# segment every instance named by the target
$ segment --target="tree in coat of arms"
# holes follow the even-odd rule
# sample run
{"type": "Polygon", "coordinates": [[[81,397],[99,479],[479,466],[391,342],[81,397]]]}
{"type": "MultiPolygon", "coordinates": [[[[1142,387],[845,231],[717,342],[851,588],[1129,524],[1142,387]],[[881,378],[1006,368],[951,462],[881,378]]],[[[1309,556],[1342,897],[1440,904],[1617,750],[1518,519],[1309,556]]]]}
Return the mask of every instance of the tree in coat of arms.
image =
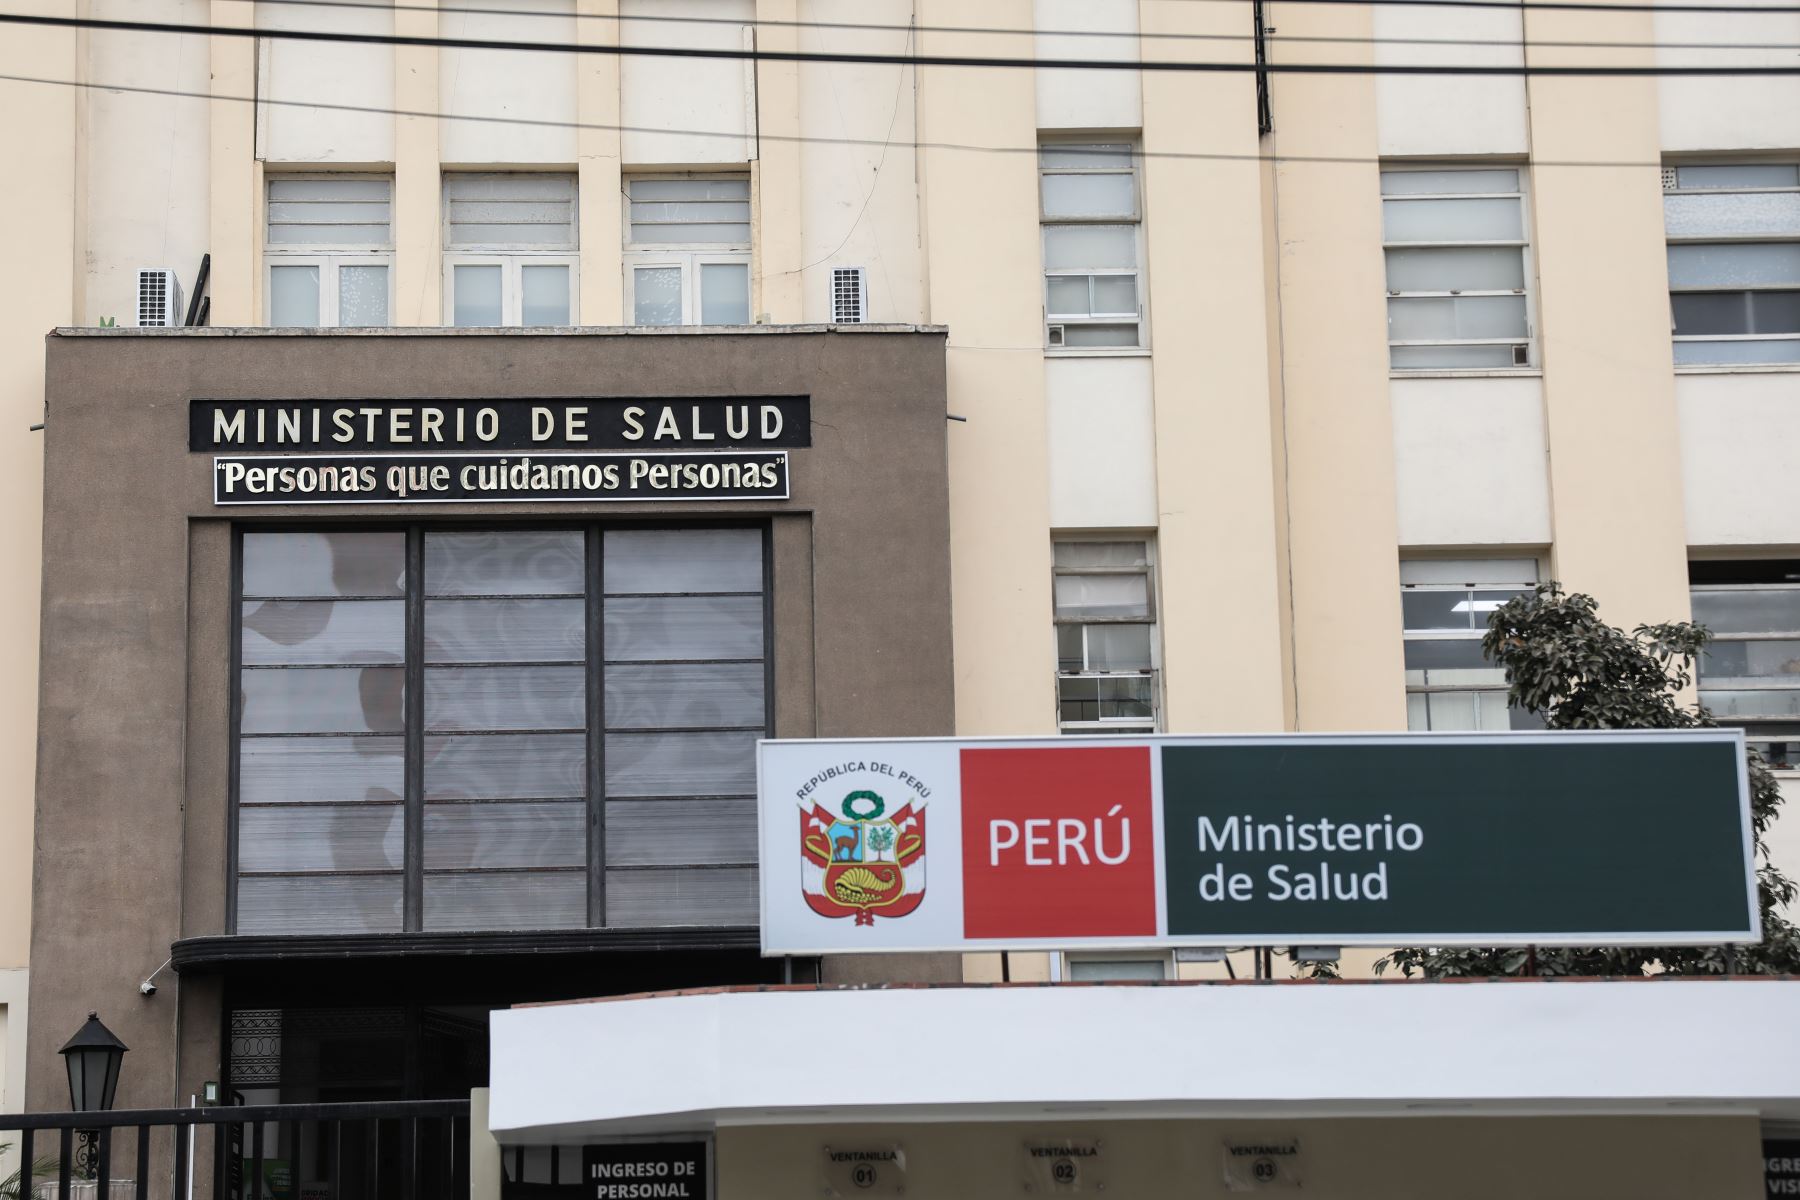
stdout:
{"type": "Polygon", "coordinates": [[[861,790],[849,793],[842,802],[840,816],[817,804],[801,811],[802,886],[806,902],[812,910],[826,917],[854,916],[856,925],[873,925],[875,916],[898,918],[916,909],[924,897],[925,812],[909,802],[889,816],[885,800],[873,791],[861,790]]]}

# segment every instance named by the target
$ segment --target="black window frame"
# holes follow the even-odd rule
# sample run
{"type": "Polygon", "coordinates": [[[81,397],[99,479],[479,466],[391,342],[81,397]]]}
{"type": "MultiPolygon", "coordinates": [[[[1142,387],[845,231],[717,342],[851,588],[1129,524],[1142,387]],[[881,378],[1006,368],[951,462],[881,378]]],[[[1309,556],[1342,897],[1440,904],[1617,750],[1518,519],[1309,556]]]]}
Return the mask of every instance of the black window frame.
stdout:
{"type": "MultiPolygon", "coordinates": [[[[299,934],[308,937],[393,937],[424,933],[424,612],[425,608],[424,545],[426,533],[578,531],[584,534],[586,715],[587,920],[582,930],[623,929],[606,921],[605,657],[603,536],[608,530],[678,530],[753,529],[760,532],[764,714],[760,737],[775,737],[774,527],[768,518],[716,516],[685,519],[583,519],[561,516],[537,520],[521,517],[499,520],[460,518],[361,521],[349,520],[233,522],[231,544],[228,751],[228,823],[225,862],[225,930],[238,935],[240,795],[245,534],[270,533],[404,532],[405,536],[405,695],[403,833],[403,913],[400,931],[368,934],[299,934]]],[[[680,869],[759,869],[754,857],[749,863],[688,864],[680,869]]],[[[569,868],[519,868],[523,870],[569,873],[569,868]]],[[[443,930],[447,934],[479,933],[483,930],[443,930]]],[[[620,866],[623,871],[659,868],[620,866]]]]}

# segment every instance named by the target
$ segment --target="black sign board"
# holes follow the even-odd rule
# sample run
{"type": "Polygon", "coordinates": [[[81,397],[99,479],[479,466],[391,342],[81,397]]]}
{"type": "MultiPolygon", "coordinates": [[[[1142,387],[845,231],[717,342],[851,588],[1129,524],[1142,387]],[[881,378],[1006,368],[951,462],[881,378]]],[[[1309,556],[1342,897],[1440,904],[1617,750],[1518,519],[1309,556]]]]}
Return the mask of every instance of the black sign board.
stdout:
{"type": "Polygon", "coordinates": [[[1768,1197],[1800,1197],[1800,1138],[1775,1139],[1765,1138],[1763,1142],[1765,1193],[1768,1197]]]}
{"type": "Polygon", "coordinates": [[[586,1200],[708,1200],[710,1193],[707,1141],[697,1140],[587,1144],[582,1150],[582,1193],[586,1200]]]}
{"type": "Polygon", "coordinates": [[[804,395],[668,398],[407,399],[259,400],[195,399],[190,404],[189,451],[228,453],[279,452],[391,453],[531,451],[788,449],[810,447],[810,399],[804,395]]]}
{"type": "Polygon", "coordinates": [[[281,455],[217,456],[214,460],[214,504],[219,505],[299,504],[357,504],[437,502],[780,500],[790,496],[787,452],[724,452],[704,453],[554,453],[507,455],[281,455]]]}

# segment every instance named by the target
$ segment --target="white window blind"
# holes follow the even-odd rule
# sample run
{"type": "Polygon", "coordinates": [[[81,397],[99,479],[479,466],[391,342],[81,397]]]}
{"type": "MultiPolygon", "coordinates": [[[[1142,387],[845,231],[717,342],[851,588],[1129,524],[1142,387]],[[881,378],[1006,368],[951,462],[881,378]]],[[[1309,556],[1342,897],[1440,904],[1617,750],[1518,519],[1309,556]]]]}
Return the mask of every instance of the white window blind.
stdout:
{"type": "Polygon", "coordinates": [[[455,250],[508,249],[572,251],[578,248],[575,176],[560,174],[474,174],[452,173],[444,177],[446,247],[455,250]]]}
{"type": "Polygon", "coordinates": [[[1664,202],[1675,360],[1676,364],[1800,363],[1800,163],[1678,165],[1665,170],[1664,202]]]}

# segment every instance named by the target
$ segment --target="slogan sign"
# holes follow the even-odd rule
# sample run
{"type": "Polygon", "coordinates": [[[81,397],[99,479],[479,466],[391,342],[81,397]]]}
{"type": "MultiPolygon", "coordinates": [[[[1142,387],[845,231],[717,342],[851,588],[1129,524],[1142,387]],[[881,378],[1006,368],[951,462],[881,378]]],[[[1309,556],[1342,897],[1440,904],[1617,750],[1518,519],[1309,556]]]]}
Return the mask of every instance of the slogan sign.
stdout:
{"type": "Polygon", "coordinates": [[[350,400],[302,401],[198,399],[189,404],[189,450],[214,452],[214,503],[219,505],[441,502],[774,500],[789,499],[788,450],[810,446],[810,402],[806,396],[666,399],[350,400]]]}
{"type": "Polygon", "coordinates": [[[967,949],[1262,945],[1732,944],[1759,941],[1747,773],[1740,730],[1588,733],[840,741],[763,741],[758,748],[762,950],[771,955],[967,949]]]}
{"type": "Polygon", "coordinates": [[[710,1172],[708,1166],[708,1143],[702,1139],[591,1144],[582,1147],[582,1194],[589,1200],[710,1200],[710,1172]]]}

